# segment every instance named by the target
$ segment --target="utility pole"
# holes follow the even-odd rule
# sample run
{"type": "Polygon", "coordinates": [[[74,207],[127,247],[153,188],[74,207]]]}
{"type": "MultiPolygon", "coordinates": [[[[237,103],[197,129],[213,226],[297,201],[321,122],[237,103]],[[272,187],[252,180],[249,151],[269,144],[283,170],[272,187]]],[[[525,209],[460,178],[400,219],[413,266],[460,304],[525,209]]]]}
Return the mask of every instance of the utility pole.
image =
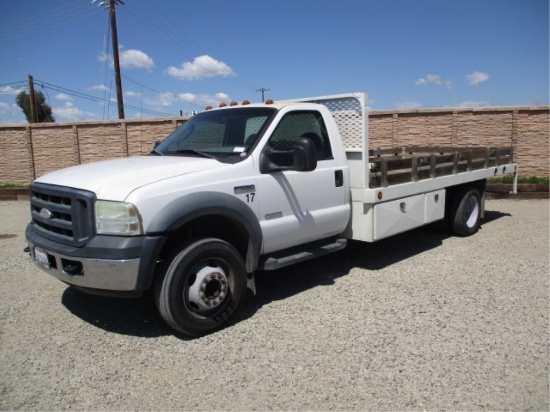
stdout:
{"type": "Polygon", "coordinates": [[[30,117],[30,122],[32,123],[36,123],[38,122],[37,115],[37,111],[35,95],[34,88],[33,79],[32,75],[28,75],[29,91],[29,95],[30,117]]]}
{"type": "MultiPolygon", "coordinates": [[[[123,5],[122,0],[102,0],[99,4],[100,7],[108,3],[108,6],[110,14],[111,34],[112,39],[113,55],[115,75],[115,79],[117,94],[118,111],[119,119],[125,119],[121,79],[119,58],[118,41],[116,21],[115,5],[123,5]]],[[[96,2],[98,0],[92,0],[92,3],[96,2]]]]}
{"type": "Polygon", "coordinates": [[[261,92],[262,100],[262,102],[265,102],[264,95],[265,92],[270,90],[271,89],[263,88],[263,87],[261,88],[256,90],[257,92],[261,92]]]}
{"type": "Polygon", "coordinates": [[[121,80],[119,59],[118,40],[116,23],[115,6],[115,0],[109,0],[109,4],[111,24],[112,35],[113,49],[114,65],[117,94],[118,110],[119,119],[125,119],[122,89],[121,80]]]}

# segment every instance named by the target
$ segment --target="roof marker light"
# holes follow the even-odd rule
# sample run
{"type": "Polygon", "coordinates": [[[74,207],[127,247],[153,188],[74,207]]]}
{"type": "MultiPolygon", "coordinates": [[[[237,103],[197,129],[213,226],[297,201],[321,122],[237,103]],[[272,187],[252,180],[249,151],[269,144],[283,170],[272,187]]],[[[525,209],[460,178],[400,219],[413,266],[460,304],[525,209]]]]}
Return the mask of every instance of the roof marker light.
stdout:
{"type": "Polygon", "coordinates": [[[271,99],[267,99],[265,102],[265,104],[272,104],[275,102],[271,99]]]}
{"type": "Polygon", "coordinates": [[[249,105],[250,103],[251,102],[247,100],[243,100],[242,105],[249,105]]]}
{"type": "Polygon", "coordinates": [[[231,101],[230,104],[230,106],[236,106],[239,104],[235,101],[231,101]]]}
{"type": "Polygon", "coordinates": [[[226,107],[227,105],[228,104],[221,102],[223,103],[220,103],[219,107],[221,108],[222,107],[226,107]]]}
{"type": "Polygon", "coordinates": [[[213,109],[213,107],[209,105],[205,107],[206,112],[207,111],[213,109]]]}

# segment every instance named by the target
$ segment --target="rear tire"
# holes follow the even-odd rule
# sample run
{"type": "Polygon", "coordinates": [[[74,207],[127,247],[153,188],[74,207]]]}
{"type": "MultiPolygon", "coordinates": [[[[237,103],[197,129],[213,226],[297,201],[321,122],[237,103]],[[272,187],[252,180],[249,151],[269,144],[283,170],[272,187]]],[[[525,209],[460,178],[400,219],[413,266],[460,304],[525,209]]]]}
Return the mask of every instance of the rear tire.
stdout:
{"type": "Polygon", "coordinates": [[[481,219],[481,197],[478,189],[470,187],[464,187],[456,191],[453,196],[451,205],[449,222],[452,232],[459,236],[470,236],[476,233],[480,227],[481,219]]]}
{"type": "Polygon", "coordinates": [[[202,336],[220,329],[226,325],[239,309],[245,299],[247,280],[245,268],[242,257],[234,247],[226,242],[213,238],[206,238],[187,242],[175,250],[164,259],[159,276],[156,281],[155,290],[156,303],[160,314],[167,324],[176,330],[190,336],[202,336]]]}

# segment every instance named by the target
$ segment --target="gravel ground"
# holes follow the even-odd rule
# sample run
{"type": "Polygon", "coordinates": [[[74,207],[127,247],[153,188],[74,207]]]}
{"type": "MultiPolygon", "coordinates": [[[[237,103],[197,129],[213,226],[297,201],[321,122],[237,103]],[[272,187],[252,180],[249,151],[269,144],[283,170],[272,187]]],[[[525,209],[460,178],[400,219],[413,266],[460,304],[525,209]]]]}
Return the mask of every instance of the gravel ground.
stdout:
{"type": "Polygon", "coordinates": [[[489,200],[482,230],[471,238],[448,237],[425,228],[372,244],[352,242],[345,251],[286,269],[257,275],[258,294],[232,326],[206,337],[190,340],[174,334],[160,319],[150,298],[124,300],[84,295],[36,269],[24,252],[24,229],[28,219],[28,202],[0,202],[0,410],[469,410],[549,410],[549,200],[489,200]]]}

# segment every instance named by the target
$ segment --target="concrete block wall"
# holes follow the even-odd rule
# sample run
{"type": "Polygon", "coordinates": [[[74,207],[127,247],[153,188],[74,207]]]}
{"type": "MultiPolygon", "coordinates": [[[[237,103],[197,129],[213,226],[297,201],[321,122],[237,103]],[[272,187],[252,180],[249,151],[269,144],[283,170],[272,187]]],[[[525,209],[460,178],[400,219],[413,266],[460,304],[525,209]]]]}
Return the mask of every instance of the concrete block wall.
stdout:
{"type": "Polygon", "coordinates": [[[149,154],[152,149],[155,141],[162,139],[186,121],[187,117],[170,118],[92,122],[38,124],[31,125],[27,124],[0,126],[0,183],[29,184],[34,179],[52,171],[75,165],[116,158],[149,154]]]}
{"type": "MultiPolygon", "coordinates": [[[[369,126],[370,149],[410,146],[513,146],[521,176],[549,177],[549,106],[522,107],[462,108],[385,111],[370,111],[369,126]]],[[[68,123],[0,125],[0,183],[29,184],[35,178],[54,170],[70,166],[121,157],[144,155],[150,152],[156,140],[161,140],[186,121],[186,117],[169,118],[68,123]]]]}
{"type": "Polygon", "coordinates": [[[469,108],[429,109],[392,111],[371,111],[369,121],[370,148],[380,148],[403,147],[411,145],[422,146],[450,146],[454,147],[477,146],[512,146],[514,150],[514,157],[520,172],[520,176],[528,176],[549,177],[549,106],[522,106],[516,107],[469,108]]]}

